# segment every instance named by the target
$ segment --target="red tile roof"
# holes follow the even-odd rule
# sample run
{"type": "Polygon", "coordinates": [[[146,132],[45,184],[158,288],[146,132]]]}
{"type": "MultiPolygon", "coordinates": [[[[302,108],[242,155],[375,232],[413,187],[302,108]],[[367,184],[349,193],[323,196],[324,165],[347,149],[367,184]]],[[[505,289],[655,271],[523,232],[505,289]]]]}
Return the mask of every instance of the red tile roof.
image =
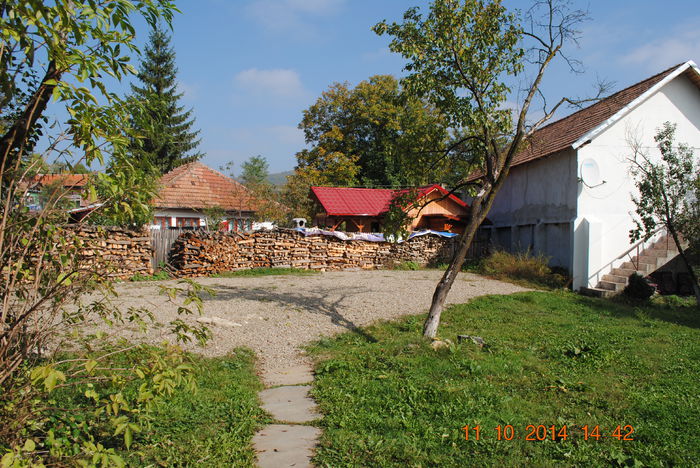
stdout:
{"type": "MultiPolygon", "coordinates": [[[[700,87],[700,80],[696,71],[691,67],[686,66],[692,62],[687,62],[672,67],[601,100],[592,105],[541,128],[534,133],[530,139],[528,147],[518,153],[514,158],[511,167],[527,163],[553,154],[569,148],[581,138],[601,125],[665,78],[681,67],[686,67],[685,73],[700,87]]],[[[478,172],[467,178],[473,180],[482,176],[478,172]]]]}
{"type": "Polygon", "coordinates": [[[44,186],[51,184],[57,181],[60,181],[64,187],[84,187],[87,183],[89,178],[89,174],[38,174],[32,178],[32,184],[38,184],[44,186]]]}
{"type": "Polygon", "coordinates": [[[240,183],[198,162],[193,162],[178,167],[162,176],[160,180],[162,187],[154,203],[157,208],[178,208],[201,209],[215,207],[220,207],[228,211],[255,211],[255,201],[249,191],[240,183]]]}
{"type": "MultiPolygon", "coordinates": [[[[398,195],[408,190],[337,187],[326,187],[314,186],[310,188],[327,214],[331,216],[379,216],[388,212],[392,200],[398,195]]],[[[440,191],[442,195],[446,195],[450,192],[436,184],[419,189],[419,198],[427,195],[435,190],[440,191]]],[[[467,204],[454,195],[448,197],[465,208],[467,204]]]]}

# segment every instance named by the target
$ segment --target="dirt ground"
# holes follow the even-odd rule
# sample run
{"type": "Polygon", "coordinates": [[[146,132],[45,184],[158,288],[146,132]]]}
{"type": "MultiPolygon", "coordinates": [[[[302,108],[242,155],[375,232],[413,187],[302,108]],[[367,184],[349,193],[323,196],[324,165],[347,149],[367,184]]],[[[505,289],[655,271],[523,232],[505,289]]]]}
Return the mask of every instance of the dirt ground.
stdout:
{"type": "MultiPolygon", "coordinates": [[[[321,337],[349,330],[378,321],[427,312],[433,291],[443,271],[434,270],[410,271],[377,270],[366,271],[327,272],[308,276],[273,276],[226,278],[199,278],[198,282],[214,290],[217,295],[205,298],[203,318],[210,321],[213,338],[206,347],[188,346],[191,351],[210,356],[225,355],[236,347],[245,346],[257,352],[261,376],[267,385],[275,385],[280,373],[291,367],[309,365],[300,347],[321,337]]],[[[154,312],[157,322],[165,324],[176,317],[176,306],[168,302],[166,297],[160,294],[160,285],[172,285],[176,281],[167,282],[123,283],[117,286],[119,297],[115,301],[121,308],[145,306],[154,312]]],[[[525,290],[521,287],[463,272],[456,281],[448,297],[447,303],[463,303],[476,296],[491,294],[508,294],[525,290]]],[[[146,339],[154,343],[172,338],[164,326],[151,327],[146,339]]],[[[143,335],[128,326],[119,328],[119,334],[132,339],[143,339],[143,335]]]]}

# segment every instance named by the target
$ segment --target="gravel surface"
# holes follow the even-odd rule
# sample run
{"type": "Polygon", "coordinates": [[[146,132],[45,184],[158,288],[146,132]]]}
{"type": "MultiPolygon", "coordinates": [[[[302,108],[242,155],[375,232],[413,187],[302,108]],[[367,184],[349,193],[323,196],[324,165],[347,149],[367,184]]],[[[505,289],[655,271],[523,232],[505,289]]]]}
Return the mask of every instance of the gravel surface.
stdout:
{"type": "MultiPolygon", "coordinates": [[[[433,291],[442,274],[436,270],[408,271],[376,270],[365,271],[328,272],[307,276],[274,276],[223,278],[199,278],[198,282],[215,290],[216,296],[206,298],[203,315],[213,333],[213,338],[206,347],[188,346],[192,351],[211,356],[225,355],[235,347],[247,346],[258,354],[260,374],[267,385],[281,384],[280,376],[290,367],[308,365],[308,359],[302,353],[300,347],[321,337],[342,332],[377,321],[427,312],[433,291]]],[[[115,302],[124,308],[131,306],[151,308],[159,323],[166,323],[176,317],[176,307],[159,294],[159,285],[173,285],[175,281],[165,282],[123,283],[116,286],[120,297],[115,302]]],[[[461,272],[448,297],[447,303],[463,303],[476,296],[491,294],[507,294],[526,290],[521,287],[471,274],[461,272]]],[[[155,326],[148,332],[147,340],[157,343],[170,338],[166,327],[155,326]]],[[[142,335],[128,327],[121,327],[119,334],[134,339],[142,335]]]]}

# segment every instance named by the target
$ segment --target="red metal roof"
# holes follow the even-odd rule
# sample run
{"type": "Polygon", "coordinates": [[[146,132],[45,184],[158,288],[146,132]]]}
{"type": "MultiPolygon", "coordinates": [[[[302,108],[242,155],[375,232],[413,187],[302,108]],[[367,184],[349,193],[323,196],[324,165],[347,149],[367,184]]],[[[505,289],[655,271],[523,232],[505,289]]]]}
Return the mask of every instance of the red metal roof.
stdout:
{"type": "MultiPolygon", "coordinates": [[[[402,193],[406,193],[407,189],[385,189],[312,186],[311,190],[322,206],[325,212],[331,216],[379,216],[388,212],[392,199],[402,193]]],[[[443,195],[450,193],[439,185],[435,185],[419,188],[419,199],[436,190],[443,195]]],[[[467,207],[466,203],[454,195],[449,195],[449,198],[462,206],[467,207]]]]}

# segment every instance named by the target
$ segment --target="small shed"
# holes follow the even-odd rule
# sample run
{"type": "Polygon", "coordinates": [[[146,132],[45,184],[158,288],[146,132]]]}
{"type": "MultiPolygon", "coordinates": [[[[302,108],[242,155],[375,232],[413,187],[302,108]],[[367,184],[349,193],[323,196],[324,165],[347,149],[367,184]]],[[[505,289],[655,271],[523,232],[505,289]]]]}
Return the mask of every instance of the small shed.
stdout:
{"type": "MultiPolygon", "coordinates": [[[[408,193],[408,189],[386,189],[314,186],[311,189],[312,198],[320,205],[322,211],[315,217],[316,224],[334,230],[341,228],[348,232],[381,232],[384,218],[390,208],[391,203],[397,196],[408,193]]],[[[467,220],[468,205],[463,201],[439,185],[435,184],[417,189],[417,201],[420,208],[412,208],[408,213],[412,219],[411,230],[432,229],[430,230],[462,233],[467,220]]]]}

